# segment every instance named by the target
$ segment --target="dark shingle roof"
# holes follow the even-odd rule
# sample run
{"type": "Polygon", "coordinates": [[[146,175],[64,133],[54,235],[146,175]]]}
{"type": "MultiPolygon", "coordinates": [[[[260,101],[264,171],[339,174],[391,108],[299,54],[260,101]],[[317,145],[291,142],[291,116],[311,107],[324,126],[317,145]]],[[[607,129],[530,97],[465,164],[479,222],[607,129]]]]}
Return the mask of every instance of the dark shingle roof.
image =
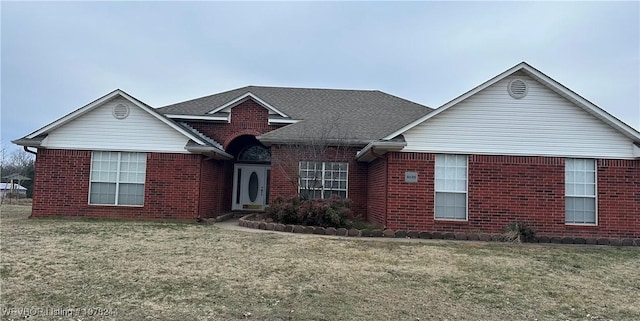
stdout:
{"type": "Polygon", "coordinates": [[[430,112],[431,108],[378,91],[294,88],[278,87],[247,86],[229,91],[179,103],[156,109],[160,114],[203,115],[248,93],[252,94],[293,119],[300,120],[300,122],[288,125],[261,136],[261,140],[280,141],[320,138],[345,139],[361,143],[380,139],[430,112]]]}

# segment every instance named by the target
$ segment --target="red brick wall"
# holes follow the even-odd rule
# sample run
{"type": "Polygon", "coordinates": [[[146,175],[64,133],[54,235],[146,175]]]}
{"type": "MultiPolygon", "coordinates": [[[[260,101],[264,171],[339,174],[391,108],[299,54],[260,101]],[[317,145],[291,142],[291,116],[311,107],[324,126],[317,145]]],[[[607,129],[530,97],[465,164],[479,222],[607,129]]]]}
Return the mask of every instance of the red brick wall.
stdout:
{"type": "Polygon", "coordinates": [[[587,229],[590,233],[610,235],[620,235],[624,237],[640,237],[640,160],[598,160],[597,184],[598,190],[598,227],[587,229]]]}
{"type": "Polygon", "coordinates": [[[367,217],[369,221],[383,226],[386,224],[387,216],[387,162],[386,158],[378,158],[369,164],[367,188],[367,217]]]}
{"type": "Polygon", "coordinates": [[[537,157],[488,156],[482,155],[469,155],[468,172],[469,179],[468,190],[468,216],[469,222],[465,224],[451,224],[445,221],[439,221],[437,225],[441,230],[480,230],[497,233],[502,232],[505,226],[516,221],[523,221],[531,224],[533,229],[540,232],[544,231],[559,235],[564,233],[566,226],[564,222],[564,179],[565,173],[564,158],[537,157]]]}
{"type": "Polygon", "coordinates": [[[201,182],[200,187],[200,204],[199,213],[200,217],[214,217],[222,213],[229,212],[231,208],[231,184],[233,165],[231,161],[218,161],[202,159],[201,174],[200,178],[201,182]]]}
{"type": "Polygon", "coordinates": [[[468,221],[434,220],[434,155],[415,153],[391,153],[387,155],[388,171],[387,227],[394,229],[454,232],[477,232],[500,233],[507,224],[516,221],[528,222],[539,236],[600,237],[620,238],[640,236],[640,161],[614,160],[598,160],[598,226],[565,225],[564,220],[565,201],[564,196],[564,158],[469,155],[468,221]],[[418,183],[404,183],[405,171],[418,171],[418,183]]]}
{"type": "Polygon", "coordinates": [[[200,169],[202,156],[193,154],[170,154],[148,153],[146,179],[144,208],[139,215],[142,218],[175,218],[188,219],[197,217],[200,194],[200,169]]]}
{"type": "Polygon", "coordinates": [[[388,167],[387,172],[388,179],[387,192],[388,197],[387,202],[387,220],[386,227],[393,229],[416,230],[433,230],[433,206],[434,184],[433,180],[434,164],[435,161],[433,155],[429,154],[413,153],[396,153],[387,154],[388,167]],[[419,180],[415,183],[405,183],[405,171],[417,172],[419,180]]]}
{"type": "Polygon", "coordinates": [[[81,215],[78,209],[86,207],[88,203],[91,156],[91,151],[53,150],[39,149],[36,157],[32,212],[32,216],[81,215]]]}
{"type": "Polygon", "coordinates": [[[331,148],[324,155],[313,156],[309,149],[303,146],[293,146],[273,145],[271,148],[271,156],[272,160],[271,167],[272,172],[270,190],[270,199],[273,200],[279,196],[287,198],[298,194],[298,181],[299,161],[319,161],[346,162],[349,164],[348,175],[348,197],[352,202],[352,210],[354,215],[366,218],[368,167],[367,163],[360,163],[355,161],[355,154],[361,148],[331,148]]]}
{"type": "Polygon", "coordinates": [[[231,109],[231,123],[217,123],[201,121],[188,121],[189,125],[220,143],[226,148],[233,139],[242,135],[252,135],[257,136],[276,129],[282,126],[268,125],[268,110],[252,100],[247,100],[231,109]]]}
{"type": "Polygon", "coordinates": [[[62,216],[118,218],[167,219],[195,219],[199,214],[211,208],[211,204],[200,207],[199,201],[201,189],[200,185],[201,179],[202,156],[193,154],[148,153],[146,177],[144,207],[89,205],[88,200],[90,179],[91,151],[57,150],[40,149],[37,154],[32,215],[36,217],[49,216],[62,216]]]}
{"type": "Polygon", "coordinates": [[[367,196],[368,164],[356,162],[355,157],[356,152],[362,148],[358,148],[356,149],[351,149],[349,153],[339,161],[345,161],[349,163],[348,184],[348,197],[352,202],[351,206],[354,216],[367,220],[367,205],[366,207],[367,196]]]}
{"type": "Polygon", "coordinates": [[[217,162],[202,160],[200,175],[201,182],[200,187],[199,214],[200,217],[212,217],[221,210],[220,205],[222,199],[219,186],[218,187],[220,181],[218,178],[221,173],[220,168],[221,164],[217,162]]]}

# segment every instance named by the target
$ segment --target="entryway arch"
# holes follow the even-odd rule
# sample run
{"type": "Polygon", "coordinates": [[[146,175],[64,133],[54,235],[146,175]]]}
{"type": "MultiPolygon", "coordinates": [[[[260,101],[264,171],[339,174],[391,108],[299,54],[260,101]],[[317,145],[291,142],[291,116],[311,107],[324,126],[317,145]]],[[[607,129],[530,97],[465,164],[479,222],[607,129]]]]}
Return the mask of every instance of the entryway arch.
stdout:
{"type": "Polygon", "coordinates": [[[242,135],[233,139],[228,145],[226,151],[230,154],[234,156],[234,166],[232,200],[232,210],[251,211],[263,211],[269,203],[269,190],[271,170],[270,163],[271,157],[269,148],[260,143],[253,135],[242,135]]]}

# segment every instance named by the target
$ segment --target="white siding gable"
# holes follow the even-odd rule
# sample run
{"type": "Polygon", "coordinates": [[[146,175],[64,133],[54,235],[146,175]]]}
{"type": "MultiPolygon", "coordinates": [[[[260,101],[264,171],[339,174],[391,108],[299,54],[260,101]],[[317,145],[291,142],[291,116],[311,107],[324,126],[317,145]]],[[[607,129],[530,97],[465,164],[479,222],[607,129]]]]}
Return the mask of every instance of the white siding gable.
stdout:
{"type": "Polygon", "coordinates": [[[103,150],[132,151],[187,153],[185,146],[190,139],[185,136],[131,102],[121,97],[117,97],[52,131],[43,142],[43,147],[49,148],[70,149],[103,150]],[[119,103],[129,105],[129,115],[123,119],[116,119],[113,115],[113,107],[119,103]]]}
{"type": "Polygon", "coordinates": [[[403,151],[421,151],[451,153],[553,156],[569,157],[634,158],[632,140],[535,80],[520,72],[503,79],[420,124],[408,130],[403,134],[407,144],[403,151]],[[528,85],[528,93],[524,98],[515,99],[510,96],[507,89],[509,82],[515,78],[523,79],[528,85]]]}

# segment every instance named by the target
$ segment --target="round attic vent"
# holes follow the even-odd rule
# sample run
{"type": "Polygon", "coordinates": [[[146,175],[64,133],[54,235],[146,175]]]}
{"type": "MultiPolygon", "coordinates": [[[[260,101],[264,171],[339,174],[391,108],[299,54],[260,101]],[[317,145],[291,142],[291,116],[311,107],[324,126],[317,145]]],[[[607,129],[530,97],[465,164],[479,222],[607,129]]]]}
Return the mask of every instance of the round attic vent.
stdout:
{"type": "Polygon", "coordinates": [[[508,91],[510,96],[516,99],[520,99],[526,96],[528,91],[528,87],[526,82],[524,80],[520,79],[515,79],[511,81],[510,81],[508,85],[508,91]]]}
{"type": "Polygon", "coordinates": [[[129,114],[129,107],[125,104],[119,103],[113,107],[113,116],[117,119],[125,119],[129,114]]]}

